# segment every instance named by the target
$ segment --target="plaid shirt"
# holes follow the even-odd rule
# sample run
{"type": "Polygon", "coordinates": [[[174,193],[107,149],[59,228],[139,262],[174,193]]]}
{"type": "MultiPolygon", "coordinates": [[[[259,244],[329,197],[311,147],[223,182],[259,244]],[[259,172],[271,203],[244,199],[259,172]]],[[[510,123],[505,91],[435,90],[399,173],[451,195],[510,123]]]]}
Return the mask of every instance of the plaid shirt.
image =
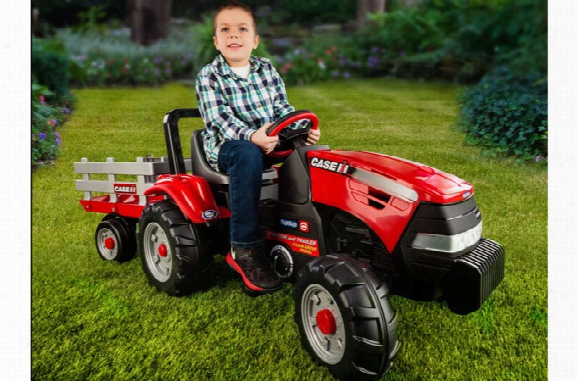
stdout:
{"type": "MultiPolygon", "coordinates": [[[[268,59],[250,56],[250,72],[247,79],[242,78],[233,73],[223,57],[219,55],[199,72],[196,82],[196,96],[200,113],[205,124],[205,129],[202,134],[207,162],[218,171],[217,157],[221,146],[224,142],[232,140],[249,140],[251,135],[264,124],[271,123],[295,109],[288,103],[284,83],[276,70],[268,59]]],[[[295,128],[308,121],[304,120],[295,123],[289,127],[295,128]]]]}

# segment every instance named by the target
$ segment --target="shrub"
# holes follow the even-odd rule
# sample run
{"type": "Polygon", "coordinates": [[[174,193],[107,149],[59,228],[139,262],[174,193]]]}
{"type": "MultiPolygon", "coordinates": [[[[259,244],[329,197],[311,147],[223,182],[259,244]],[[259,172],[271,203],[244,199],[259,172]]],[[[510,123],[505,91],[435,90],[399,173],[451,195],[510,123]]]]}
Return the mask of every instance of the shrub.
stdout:
{"type": "Polygon", "coordinates": [[[460,95],[461,115],[460,126],[465,131],[468,143],[482,146],[487,154],[494,155],[515,155],[521,160],[547,158],[547,146],[548,124],[547,116],[548,108],[546,78],[539,74],[528,74],[521,76],[512,72],[506,67],[499,67],[485,76],[478,84],[466,90],[460,95]]]}
{"type": "Polygon", "coordinates": [[[32,44],[32,75],[36,78],[38,82],[46,86],[60,96],[64,96],[69,94],[69,58],[63,45],[53,41],[49,43],[38,39],[33,39],[32,44]]]}
{"type": "Polygon", "coordinates": [[[426,9],[405,8],[398,11],[372,15],[369,18],[371,24],[357,33],[356,38],[358,46],[362,49],[368,49],[374,46],[378,46],[386,49],[386,55],[391,58],[397,58],[401,52],[405,55],[427,52],[439,48],[443,45],[445,36],[440,25],[446,16],[436,8],[426,9]]]}
{"type": "Polygon", "coordinates": [[[31,152],[32,168],[34,169],[41,165],[51,162],[55,159],[59,151],[60,139],[60,135],[56,128],[64,123],[68,114],[70,115],[73,98],[64,96],[60,97],[58,106],[49,103],[49,99],[56,103],[55,93],[51,91],[46,87],[39,85],[33,78],[32,89],[32,111],[31,152]]]}
{"type": "Polygon", "coordinates": [[[71,58],[71,67],[78,69],[71,75],[72,85],[83,86],[142,85],[156,85],[172,79],[189,76],[193,73],[193,58],[194,40],[190,33],[185,33],[173,28],[167,39],[158,42],[150,46],[142,46],[131,43],[128,29],[110,30],[105,33],[88,32],[84,34],[76,34],[69,30],[59,30],[54,39],[61,42],[69,53],[71,58]]]}
{"type": "Polygon", "coordinates": [[[312,83],[332,78],[343,77],[349,77],[351,72],[337,69],[337,49],[334,45],[319,53],[320,49],[300,48],[293,51],[278,59],[277,69],[286,84],[301,84],[312,83]]]}
{"type": "Polygon", "coordinates": [[[86,21],[86,17],[91,11],[94,12],[94,7],[98,6],[100,10],[104,12],[107,20],[114,19],[124,19],[127,15],[128,8],[125,1],[109,0],[73,0],[32,0],[31,4],[33,8],[39,9],[40,19],[58,28],[77,25],[83,21],[86,21]]]}

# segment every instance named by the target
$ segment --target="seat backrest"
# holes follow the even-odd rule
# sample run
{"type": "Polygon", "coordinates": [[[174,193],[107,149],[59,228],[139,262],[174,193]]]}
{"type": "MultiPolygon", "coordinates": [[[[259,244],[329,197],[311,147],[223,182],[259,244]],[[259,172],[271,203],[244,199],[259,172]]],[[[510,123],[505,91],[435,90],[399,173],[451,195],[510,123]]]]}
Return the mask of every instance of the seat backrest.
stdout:
{"type": "MultiPolygon", "coordinates": [[[[229,175],[214,170],[208,163],[205,156],[202,135],[201,137],[202,130],[195,130],[191,137],[191,161],[193,174],[203,177],[211,184],[220,185],[229,185],[229,175]]],[[[277,171],[272,168],[268,168],[263,171],[263,185],[273,183],[278,177],[277,171]]]]}
{"type": "Polygon", "coordinates": [[[198,175],[206,179],[210,184],[227,185],[229,184],[229,176],[223,173],[221,173],[213,169],[208,163],[205,156],[203,145],[203,140],[201,134],[203,130],[196,130],[192,133],[191,140],[191,161],[193,174],[198,175]]]}

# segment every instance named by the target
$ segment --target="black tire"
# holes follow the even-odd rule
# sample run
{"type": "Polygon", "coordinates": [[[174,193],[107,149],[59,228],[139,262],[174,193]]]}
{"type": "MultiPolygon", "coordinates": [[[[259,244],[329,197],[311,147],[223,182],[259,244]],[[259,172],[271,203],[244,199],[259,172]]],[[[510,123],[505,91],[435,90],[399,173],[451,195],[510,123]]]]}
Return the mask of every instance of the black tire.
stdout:
{"type": "Polygon", "coordinates": [[[390,303],[388,286],[379,280],[368,265],[346,255],[339,254],[322,256],[308,263],[298,274],[294,293],[295,307],[295,319],[299,329],[303,346],[316,361],[328,367],[333,376],[341,380],[379,380],[390,368],[399,346],[396,329],[397,325],[396,315],[390,303]]]}
{"type": "Polygon", "coordinates": [[[208,282],[208,275],[213,263],[213,255],[205,254],[200,243],[196,227],[184,215],[172,200],[164,200],[146,206],[139,221],[138,239],[142,266],[150,284],[154,286],[160,291],[173,296],[183,296],[204,288],[208,282]]]}
{"type": "Polygon", "coordinates": [[[126,262],[132,259],[136,253],[136,239],[134,226],[125,221],[124,218],[107,215],[97,227],[95,233],[95,242],[98,253],[102,259],[107,261],[126,262]]]}

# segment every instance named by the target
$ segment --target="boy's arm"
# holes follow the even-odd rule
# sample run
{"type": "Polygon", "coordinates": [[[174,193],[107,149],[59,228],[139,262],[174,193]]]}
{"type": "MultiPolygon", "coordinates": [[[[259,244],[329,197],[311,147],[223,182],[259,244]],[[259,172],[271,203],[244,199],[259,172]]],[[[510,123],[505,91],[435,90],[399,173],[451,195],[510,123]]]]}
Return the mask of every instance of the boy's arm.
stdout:
{"type": "Polygon", "coordinates": [[[233,115],[234,113],[228,104],[228,102],[222,91],[218,82],[213,76],[200,74],[197,78],[196,83],[196,95],[198,103],[198,107],[207,130],[212,131],[220,135],[223,141],[234,140],[250,140],[250,136],[256,131],[250,128],[242,121],[233,115]]]}

